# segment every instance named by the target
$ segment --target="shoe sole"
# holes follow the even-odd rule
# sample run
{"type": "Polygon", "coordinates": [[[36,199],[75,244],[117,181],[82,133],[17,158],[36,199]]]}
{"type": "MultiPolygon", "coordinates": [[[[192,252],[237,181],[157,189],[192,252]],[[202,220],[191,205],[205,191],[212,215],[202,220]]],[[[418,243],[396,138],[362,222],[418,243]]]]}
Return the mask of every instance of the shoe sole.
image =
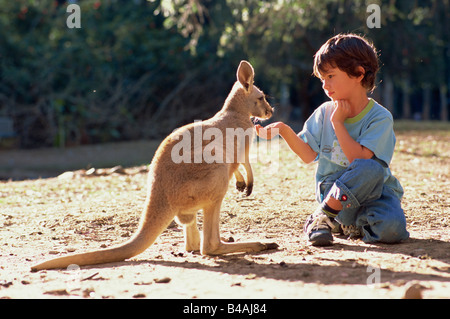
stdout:
{"type": "Polygon", "coordinates": [[[310,241],[312,246],[318,247],[331,246],[333,245],[333,241],[325,240],[320,240],[316,241],[310,241]]]}
{"type": "Polygon", "coordinates": [[[329,246],[333,244],[333,237],[330,231],[316,231],[312,233],[311,233],[309,237],[309,240],[313,246],[329,246]]]}

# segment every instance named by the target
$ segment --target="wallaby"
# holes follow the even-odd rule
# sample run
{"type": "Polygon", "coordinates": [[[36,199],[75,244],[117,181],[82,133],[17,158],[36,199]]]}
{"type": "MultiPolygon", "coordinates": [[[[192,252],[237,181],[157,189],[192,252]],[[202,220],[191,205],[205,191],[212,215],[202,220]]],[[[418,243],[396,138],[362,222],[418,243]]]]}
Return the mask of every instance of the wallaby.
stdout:
{"type": "Polygon", "coordinates": [[[236,187],[241,191],[246,190],[246,196],[251,195],[253,184],[253,176],[249,158],[250,137],[247,133],[244,139],[235,136],[220,145],[219,134],[209,140],[203,136],[200,142],[194,140],[196,131],[205,133],[210,129],[225,136],[228,129],[239,129],[243,132],[253,131],[252,117],[267,119],[272,116],[273,110],[265,98],[263,92],[253,85],[254,71],[250,63],[242,60],[237,71],[237,79],[221,110],[213,118],[184,126],[166,137],[157,150],[149,167],[148,180],[148,193],[138,229],[131,239],[121,245],[92,252],[75,254],[57,258],[32,266],[33,271],[45,269],[65,268],[73,263],[80,266],[123,261],[141,253],[149,247],[174,219],[184,226],[185,246],[186,251],[199,251],[204,255],[217,255],[240,252],[256,252],[278,248],[276,243],[245,242],[239,243],[223,242],[220,237],[219,228],[220,209],[232,175],[236,176],[236,187]],[[174,155],[180,157],[180,144],[187,135],[190,149],[183,149],[185,161],[174,160],[174,155]],[[202,154],[208,147],[212,155],[218,159],[222,156],[222,160],[210,161],[198,157],[198,150],[202,154]],[[197,213],[203,209],[203,234],[202,239],[197,226],[197,213]],[[246,169],[246,181],[238,169],[241,163],[246,169]],[[230,140],[232,148],[231,157],[229,148],[230,140]]]}

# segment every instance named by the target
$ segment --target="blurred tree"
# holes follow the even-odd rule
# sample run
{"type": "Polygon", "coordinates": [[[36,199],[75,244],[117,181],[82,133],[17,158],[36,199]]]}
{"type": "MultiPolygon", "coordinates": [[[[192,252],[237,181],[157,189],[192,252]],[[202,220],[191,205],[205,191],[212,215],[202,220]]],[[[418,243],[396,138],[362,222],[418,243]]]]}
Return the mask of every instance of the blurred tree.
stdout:
{"type": "Polygon", "coordinates": [[[382,66],[375,96],[398,117],[410,117],[421,113],[423,118],[448,120],[448,89],[450,85],[449,0],[406,1],[402,0],[328,0],[320,1],[298,0],[140,0],[130,1],[108,0],[78,0],[81,7],[81,29],[71,29],[66,26],[68,2],[47,0],[34,1],[22,0],[12,1],[0,0],[0,116],[13,118],[22,147],[57,146],[163,136],[181,124],[211,116],[220,106],[233,83],[236,66],[241,59],[248,59],[255,67],[258,85],[271,95],[280,119],[304,120],[326,99],[319,81],[312,76],[313,55],[326,40],[337,33],[352,32],[368,35],[378,49],[382,66]],[[367,6],[374,3],[381,7],[381,28],[368,28],[367,23],[367,6]]]}

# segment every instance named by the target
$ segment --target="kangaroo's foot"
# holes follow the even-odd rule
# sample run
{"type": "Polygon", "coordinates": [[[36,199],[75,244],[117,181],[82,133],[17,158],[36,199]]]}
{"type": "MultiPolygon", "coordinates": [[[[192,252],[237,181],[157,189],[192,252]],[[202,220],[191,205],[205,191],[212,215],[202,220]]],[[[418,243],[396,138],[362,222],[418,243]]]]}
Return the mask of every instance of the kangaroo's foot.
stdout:
{"type": "Polygon", "coordinates": [[[222,255],[226,254],[243,252],[246,253],[251,253],[277,249],[279,245],[275,243],[248,242],[236,243],[232,243],[219,241],[221,242],[214,244],[209,243],[209,245],[205,243],[202,245],[202,249],[201,251],[202,255],[222,255]]]}

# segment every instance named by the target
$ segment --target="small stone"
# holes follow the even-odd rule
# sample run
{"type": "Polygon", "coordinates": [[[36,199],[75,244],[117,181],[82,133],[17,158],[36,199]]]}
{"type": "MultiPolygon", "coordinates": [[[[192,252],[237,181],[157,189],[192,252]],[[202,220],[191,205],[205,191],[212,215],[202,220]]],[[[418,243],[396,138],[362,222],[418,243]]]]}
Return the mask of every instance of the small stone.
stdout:
{"type": "Polygon", "coordinates": [[[172,279],[168,277],[165,277],[161,278],[155,278],[154,281],[156,283],[169,283],[171,280],[172,279]]]}
{"type": "Polygon", "coordinates": [[[55,289],[57,290],[52,290],[44,292],[44,294],[59,296],[65,296],[70,295],[68,291],[65,289],[55,289]]]}
{"type": "Polygon", "coordinates": [[[419,284],[415,282],[410,282],[412,283],[407,284],[405,292],[403,299],[423,299],[422,295],[422,291],[424,287],[419,284]]]}
{"type": "Polygon", "coordinates": [[[257,275],[252,273],[251,273],[247,275],[246,274],[245,279],[249,280],[256,279],[257,277],[257,275]]]}

